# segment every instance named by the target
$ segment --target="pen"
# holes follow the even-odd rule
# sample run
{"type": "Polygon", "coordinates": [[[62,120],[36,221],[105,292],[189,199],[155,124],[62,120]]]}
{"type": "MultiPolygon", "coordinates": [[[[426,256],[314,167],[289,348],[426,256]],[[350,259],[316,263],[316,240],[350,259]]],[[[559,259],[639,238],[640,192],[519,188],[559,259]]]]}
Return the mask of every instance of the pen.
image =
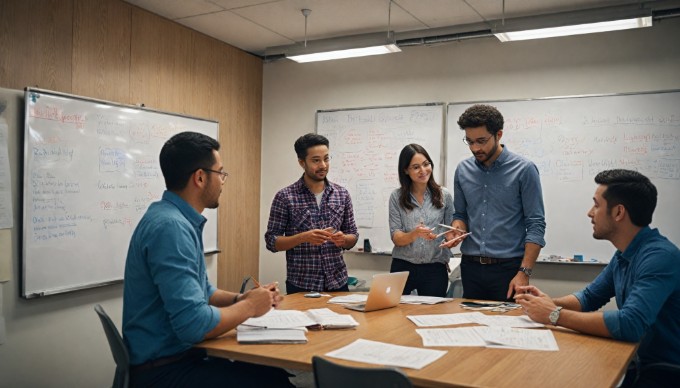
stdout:
{"type": "Polygon", "coordinates": [[[439,226],[447,228],[451,230],[455,230],[461,232],[466,233],[466,231],[455,227],[449,226],[451,225],[442,224],[438,224],[439,226]]]}
{"type": "Polygon", "coordinates": [[[254,278],[252,276],[251,278],[254,283],[256,287],[261,287],[260,283],[254,278]]]}

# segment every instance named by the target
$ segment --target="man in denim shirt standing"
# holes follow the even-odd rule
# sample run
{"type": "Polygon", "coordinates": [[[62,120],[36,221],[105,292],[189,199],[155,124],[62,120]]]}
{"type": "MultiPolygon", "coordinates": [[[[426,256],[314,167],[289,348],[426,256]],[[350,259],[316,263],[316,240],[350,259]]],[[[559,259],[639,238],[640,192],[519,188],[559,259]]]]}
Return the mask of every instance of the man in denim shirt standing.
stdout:
{"type": "Polygon", "coordinates": [[[637,172],[619,169],[603,171],[594,178],[598,186],[593,197],[594,203],[588,214],[592,221],[594,238],[610,241],[617,250],[610,262],[595,280],[584,289],[571,295],[553,299],[533,286],[519,288],[520,293],[515,296],[530,318],[538,322],[561,326],[589,334],[640,343],[636,361],[631,367],[622,386],[651,386],[656,387],[677,386],[680,376],[680,272],[680,249],[657,231],[649,227],[657,201],[657,190],[647,177],[637,172]],[[614,296],[619,310],[596,311],[607,303],[614,296]],[[668,365],[675,364],[675,373],[668,365]]]}
{"type": "Polygon", "coordinates": [[[342,254],[342,249],[350,249],[356,244],[358,237],[350,195],[345,188],[329,181],[326,177],[330,167],[329,140],[321,135],[310,133],[299,138],[294,145],[300,167],[304,170],[302,177],[291,185],[280,190],[273,199],[265,238],[267,249],[273,252],[286,251],[287,271],[286,288],[288,293],[311,291],[348,291],[348,278],[347,269],[342,254]]]}
{"type": "Polygon", "coordinates": [[[544,237],[546,224],[540,177],[536,165],[527,159],[510,151],[500,143],[503,133],[504,118],[496,108],[488,105],[472,105],[459,117],[458,126],[466,132],[463,140],[474,156],[459,163],[454,176],[454,217],[453,226],[457,228],[447,236],[453,241],[442,245],[448,247],[454,247],[462,241],[454,239],[468,232],[472,233],[463,238],[461,248],[461,272],[464,297],[473,299],[506,300],[511,298],[517,287],[528,285],[533,268],[541,249],[545,244],[544,237]]]}

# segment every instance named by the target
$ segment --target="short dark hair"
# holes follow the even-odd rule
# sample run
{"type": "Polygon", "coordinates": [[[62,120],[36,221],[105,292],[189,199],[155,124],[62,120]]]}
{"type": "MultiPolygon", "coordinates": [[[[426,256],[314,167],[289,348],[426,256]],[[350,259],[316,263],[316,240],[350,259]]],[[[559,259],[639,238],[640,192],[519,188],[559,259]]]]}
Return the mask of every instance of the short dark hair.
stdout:
{"type": "Polygon", "coordinates": [[[462,131],[467,128],[474,128],[482,126],[486,126],[489,133],[495,136],[498,132],[503,129],[504,123],[504,119],[501,113],[493,106],[481,104],[475,104],[468,108],[460,117],[457,123],[462,131]]]}
{"type": "Polygon", "coordinates": [[[212,151],[218,151],[220,147],[219,142],[209,136],[195,132],[181,132],[171,137],[162,147],[159,158],[161,168],[165,181],[167,190],[180,190],[185,188],[189,178],[196,170],[204,168],[211,168],[215,162],[215,158],[212,151]]]}
{"type": "Polygon", "coordinates": [[[329,140],[325,137],[321,135],[313,133],[308,133],[298,138],[295,143],[294,146],[295,151],[299,160],[305,160],[306,158],[308,149],[315,146],[322,145],[329,146],[329,140]]]}
{"type": "Polygon", "coordinates": [[[621,169],[604,170],[595,176],[595,182],[601,185],[605,185],[606,189],[603,194],[603,198],[607,201],[607,209],[611,210],[613,206],[619,205],[623,205],[626,210],[629,214],[633,224],[639,227],[644,227],[650,224],[652,220],[652,216],[657,203],[657,189],[646,176],[636,171],[621,169]]]}
{"type": "MultiPolygon", "coordinates": [[[[434,170],[434,163],[424,147],[418,144],[413,143],[408,145],[403,148],[400,154],[398,164],[398,174],[401,188],[400,193],[399,203],[401,207],[407,210],[413,210],[414,207],[410,200],[411,196],[412,181],[410,177],[404,170],[408,169],[413,156],[419,153],[426,157],[427,161],[431,164],[434,170]]],[[[428,180],[427,185],[431,192],[433,205],[437,208],[443,208],[442,192],[441,187],[436,182],[432,173],[428,180]]]]}

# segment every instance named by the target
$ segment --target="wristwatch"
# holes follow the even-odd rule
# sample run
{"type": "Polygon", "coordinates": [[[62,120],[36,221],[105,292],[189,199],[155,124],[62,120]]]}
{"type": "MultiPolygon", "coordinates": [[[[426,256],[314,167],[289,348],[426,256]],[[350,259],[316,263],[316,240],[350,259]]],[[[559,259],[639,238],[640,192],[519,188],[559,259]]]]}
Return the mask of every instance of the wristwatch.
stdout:
{"type": "Polygon", "coordinates": [[[533,272],[532,268],[525,267],[521,267],[517,270],[520,272],[523,272],[525,274],[529,277],[531,277],[533,272]]]}
{"type": "Polygon", "coordinates": [[[549,319],[550,323],[554,326],[557,326],[557,323],[560,316],[560,311],[563,307],[561,306],[559,306],[549,314],[549,319]]]}

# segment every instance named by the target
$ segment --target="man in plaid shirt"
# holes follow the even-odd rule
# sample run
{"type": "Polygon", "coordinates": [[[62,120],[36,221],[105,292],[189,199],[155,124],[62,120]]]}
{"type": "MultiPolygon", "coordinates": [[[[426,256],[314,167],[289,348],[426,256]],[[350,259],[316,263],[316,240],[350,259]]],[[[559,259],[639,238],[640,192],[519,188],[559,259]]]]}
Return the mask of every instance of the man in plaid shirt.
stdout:
{"type": "Polygon", "coordinates": [[[343,187],[328,181],[326,177],[330,166],[329,145],[328,139],[318,134],[309,133],[299,138],[294,145],[299,164],[304,170],[302,177],[291,185],[280,190],[273,199],[265,238],[267,249],[273,252],[286,251],[287,269],[286,289],[288,293],[316,291],[348,291],[348,278],[346,265],[343,259],[342,250],[352,248],[358,240],[358,233],[354,218],[352,202],[348,191],[343,187]]]}

